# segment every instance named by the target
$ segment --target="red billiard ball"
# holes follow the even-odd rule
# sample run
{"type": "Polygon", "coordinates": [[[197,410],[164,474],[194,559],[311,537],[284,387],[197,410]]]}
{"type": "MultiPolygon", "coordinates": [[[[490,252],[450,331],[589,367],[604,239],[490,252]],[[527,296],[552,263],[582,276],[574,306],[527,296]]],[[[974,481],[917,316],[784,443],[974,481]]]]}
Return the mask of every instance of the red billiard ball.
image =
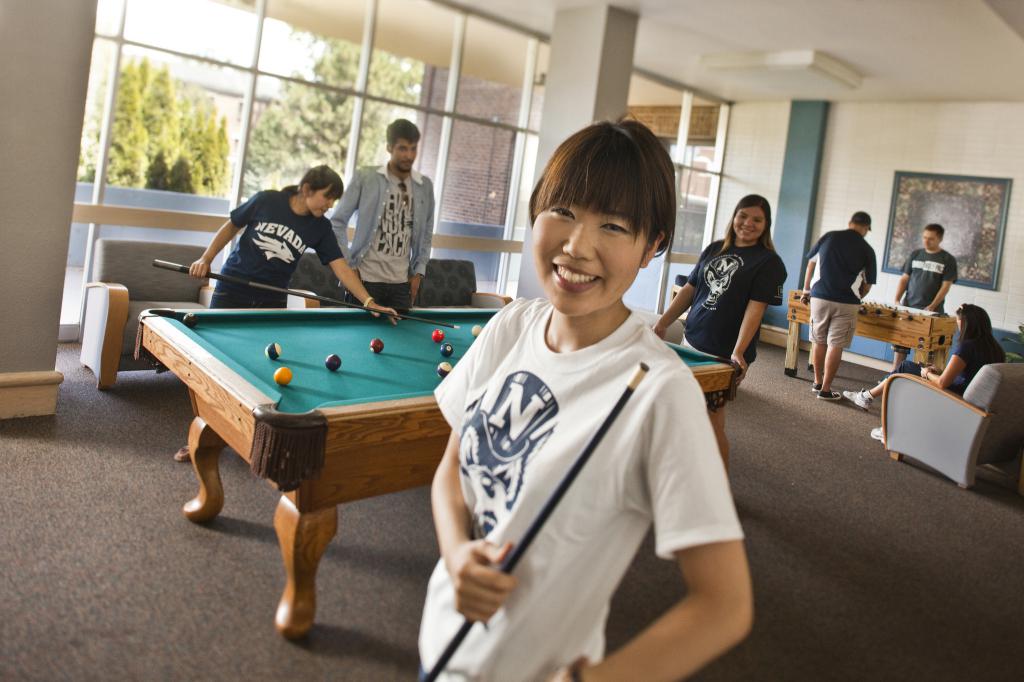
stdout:
{"type": "Polygon", "coordinates": [[[381,353],[384,347],[384,344],[382,340],[378,338],[373,338],[370,343],[370,349],[375,353],[381,353]]]}
{"type": "Polygon", "coordinates": [[[433,330],[431,338],[436,343],[440,343],[444,340],[445,336],[444,332],[440,329],[433,330]]]}

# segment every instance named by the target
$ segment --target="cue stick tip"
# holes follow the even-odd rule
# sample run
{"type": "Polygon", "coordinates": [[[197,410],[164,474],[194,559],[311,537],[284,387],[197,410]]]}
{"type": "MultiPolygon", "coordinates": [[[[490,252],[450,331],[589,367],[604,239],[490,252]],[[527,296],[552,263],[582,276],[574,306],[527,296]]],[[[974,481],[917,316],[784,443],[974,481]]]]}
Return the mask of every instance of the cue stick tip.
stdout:
{"type": "Polygon", "coordinates": [[[639,367],[631,379],[628,386],[629,390],[634,390],[644,378],[649,370],[649,366],[645,363],[641,362],[639,367]]]}

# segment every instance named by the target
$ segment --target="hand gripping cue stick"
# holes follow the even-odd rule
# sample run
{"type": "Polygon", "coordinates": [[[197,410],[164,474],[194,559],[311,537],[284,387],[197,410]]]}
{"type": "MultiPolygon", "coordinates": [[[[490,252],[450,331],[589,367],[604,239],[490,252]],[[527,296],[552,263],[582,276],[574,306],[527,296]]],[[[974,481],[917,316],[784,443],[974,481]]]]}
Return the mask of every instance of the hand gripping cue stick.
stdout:
{"type": "MultiPolygon", "coordinates": [[[[641,362],[639,367],[621,396],[580,455],[579,455],[532,522],[520,541],[498,569],[502,572],[508,574],[512,572],[517,564],[574,481],[639,384],[647,374],[649,367],[641,362]]],[[[438,660],[428,674],[423,678],[423,682],[435,682],[472,628],[473,622],[465,620],[459,630],[446,647],[438,660]]]]}
{"type": "MultiPolygon", "coordinates": [[[[365,310],[385,316],[414,321],[455,329],[460,329],[457,325],[404,314],[392,313],[370,309],[361,305],[323,296],[300,290],[278,287],[234,276],[210,272],[205,276],[208,278],[248,286],[253,288],[296,296],[334,305],[365,310]]],[[[189,274],[188,266],[162,260],[154,259],[153,266],[159,268],[189,274]]]]}

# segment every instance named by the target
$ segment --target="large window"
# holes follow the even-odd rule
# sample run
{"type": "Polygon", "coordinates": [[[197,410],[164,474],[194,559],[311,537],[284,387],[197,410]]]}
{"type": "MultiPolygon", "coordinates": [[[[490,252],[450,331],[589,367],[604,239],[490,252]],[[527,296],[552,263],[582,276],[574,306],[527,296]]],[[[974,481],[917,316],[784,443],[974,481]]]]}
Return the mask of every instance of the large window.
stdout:
{"type": "Polygon", "coordinates": [[[529,37],[471,16],[467,22],[465,44],[455,109],[459,113],[509,125],[517,125],[522,95],[524,72],[528,55],[529,37]]]}
{"type": "Polygon", "coordinates": [[[260,190],[279,188],[296,183],[308,168],[325,163],[340,174],[347,158],[354,98],[340,91],[315,87],[296,81],[260,76],[257,82],[253,107],[242,194],[247,197],[260,190]]]}
{"type": "MultiPolygon", "coordinates": [[[[241,123],[240,112],[246,83],[243,72],[144,48],[126,46],[122,54],[106,178],[110,186],[131,189],[157,190],[224,198],[229,198],[241,123]]],[[[180,210],[189,210],[187,205],[177,205],[180,210]]]]}
{"type": "Polygon", "coordinates": [[[504,231],[516,133],[503,129],[457,120],[453,122],[441,211],[441,222],[469,224],[491,227],[494,237],[500,238],[504,231]]]}
{"type": "Polygon", "coordinates": [[[328,5],[319,6],[319,11],[291,0],[269,0],[263,25],[258,65],[261,71],[287,77],[344,88],[351,88],[355,86],[358,73],[365,8],[362,0],[334,0],[328,5]]]}
{"type": "MultiPolygon", "coordinates": [[[[515,294],[522,259],[517,248],[529,228],[528,201],[533,188],[549,51],[541,37],[512,29],[446,3],[421,0],[98,0],[96,30],[84,122],[76,201],[117,207],[223,214],[256,191],[294,184],[311,165],[328,164],[350,181],[355,167],[387,163],[385,128],[398,117],[412,120],[422,131],[416,169],[433,180],[436,200],[435,256],[471,259],[476,264],[479,289],[515,294]]],[[[707,235],[701,224],[713,219],[722,141],[706,133],[690,135],[679,150],[682,92],[636,76],[629,100],[635,115],[658,121],[660,135],[676,160],[680,203],[674,255],[693,253],[707,235]]],[[[87,271],[92,240],[104,236],[205,243],[209,233],[157,230],[167,219],[155,213],[150,225],[74,225],[69,246],[69,292],[79,289],[87,271]]],[[[652,266],[628,297],[632,305],[652,309],[661,277],[652,266]]],[[[691,129],[706,112],[690,107],[691,129]]],[[[73,317],[76,301],[68,301],[66,319],[73,317]]]]}
{"type": "Polygon", "coordinates": [[[658,307],[659,291],[663,306],[669,299],[676,276],[689,274],[697,256],[710,241],[715,214],[721,170],[727,108],[703,101],[684,91],[634,75],[629,93],[629,113],[649,127],[660,140],[674,161],[677,192],[677,207],[674,239],[669,251],[657,267],[653,264],[641,272],[626,298],[628,304],[651,311],[658,307]]]}
{"type": "Polygon", "coordinates": [[[450,63],[456,13],[426,0],[379,0],[374,48],[370,66],[368,88],[369,94],[411,104],[422,104],[431,99],[429,74],[430,68],[447,68],[450,63]]]}
{"type": "Polygon", "coordinates": [[[124,37],[131,41],[243,66],[250,66],[258,20],[254,10],[256,0],[128,0],[125,20],[124,37]]]}

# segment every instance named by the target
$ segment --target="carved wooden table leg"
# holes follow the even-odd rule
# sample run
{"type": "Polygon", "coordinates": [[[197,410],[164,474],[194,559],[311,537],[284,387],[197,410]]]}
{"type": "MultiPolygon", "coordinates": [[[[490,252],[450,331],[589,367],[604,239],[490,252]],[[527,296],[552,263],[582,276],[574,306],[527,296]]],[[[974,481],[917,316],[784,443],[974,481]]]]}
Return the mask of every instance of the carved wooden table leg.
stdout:
{"type": "Polygon", "coordinates": [[[225,444],[221,437],[198,416],[193,419],[189,431],[189,447],[191,461],[199,483],[199,490],[196,496],[184,505],[183,512],[188,519],[197,523],[207,522],[217,516],[223,507],[224,497],[219,471],[219,455],[225,444]]]}
{"type": "Polygon", "coordinates": [[[789,323],[786,348],[785,367],[784,373],[788,376],[796,376],[797,359],[799,350],[799,341],[800,323],[792,320],[789,323]]]}
{"type": "Polygon", "coordinates": [[[282,495],[275,513],[274,524],[278,537],[286,572],[286,585],[276,612],[275,623],[278,632],[288,639],[296,639],[306,634],[314,622],[316,605],[315,578],[319,562],[326,547],[337,531],[337,508],[333,507],[311,512],[300,513],[290,498],[282,495]]]}

